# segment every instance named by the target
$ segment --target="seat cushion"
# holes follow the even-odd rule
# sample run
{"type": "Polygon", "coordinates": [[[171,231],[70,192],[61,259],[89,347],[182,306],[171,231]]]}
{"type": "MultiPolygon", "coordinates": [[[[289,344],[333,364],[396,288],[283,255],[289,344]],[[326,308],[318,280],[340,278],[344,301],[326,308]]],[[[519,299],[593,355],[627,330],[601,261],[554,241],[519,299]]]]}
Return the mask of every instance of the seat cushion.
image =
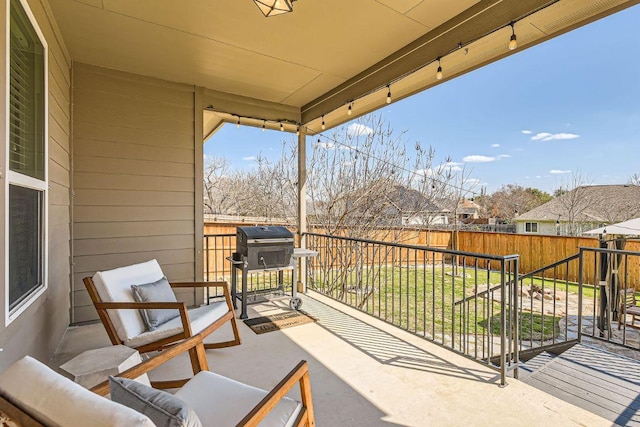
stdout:
{"type": "Polygon", "coordinates": [[[126,378],[119,378],[110,376],[109,380],[110,388],[110,393],[112,401],[120,403],[141,413],[147,416],[159,427],[203,427],[196,413],[189,407],[187,403],[176,397],[164,391],[155,389],[151,387],[126,378]]]}
{"type": "MultiPolygon", "coordinates": [[[[218,302],[188,310],[192,332],[194,334],[198,333],[226,314],[229,310],[225,302],[218,302]]],[[[181,317],[177,317],[161,325],[153,331],[146,331],[124,342],[125,345],[135,348],[174,335],[183,331],[182,322],[181,317]]]]}
{"type": "MultiPolygon", "coordinates": [[[[204,426],[235,426],[267,395],[267,391],[247,385],[208,371],[201,371],[174,395],[186,402],[197,414],[204,426]]],[[[292,426],[302,407],[301,403],[285,396],[268,415],[260,422],[260,427],[287,427],[292,426]]]]}
{"type": "MultiPolygon", "coordinates": [[[[164,275],[157,261],[154,259],[146,262],[106,271],[95,272],[93,279],[96,289],[103,302],[135,302],[131,289],[131,285],[138,285],[152,283],[161,279],[164,275]]],[[[109,310],[110,317],[120,339],[125,341],[141,334],[147,330],[139,310],[109,310]]]]}
{"type": "MultiPolygon", "coordinates": [[[[131,285],[134,300],[138,302],[177,302],[174,292],[165,276],[156,282],[139,285],[131,285]]],[[[164,323],[180,315],[178,310],[174,309],[142,309],[140,312],[148,331],[152,331],[164,323]]]]}
{"type": "Polygon", "coordinates": [[[52,370],[45,365],[26,355],[0,374],[0,392],[4,397],[39,421],[48,426],[81,427],[100,427],[133,426],[153,427],[154,423],[147,417],[125,406],[111,401],[88,390],[52,370]]]}

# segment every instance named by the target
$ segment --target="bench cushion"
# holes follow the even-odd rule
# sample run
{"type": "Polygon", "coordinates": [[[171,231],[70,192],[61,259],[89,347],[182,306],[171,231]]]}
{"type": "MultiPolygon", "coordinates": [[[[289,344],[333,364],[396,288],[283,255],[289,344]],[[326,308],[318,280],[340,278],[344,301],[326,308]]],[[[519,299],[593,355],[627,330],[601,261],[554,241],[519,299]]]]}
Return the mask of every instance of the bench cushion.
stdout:
{"type": "Polygon", "coordinates": [[[151,387],[126,378],[119,378],[112,376],[109,378],[111,399],[137,411],[147,416],[159,427],[203,427],[196,413],[182,400],[164,391],[155,389],[151,387]]]}
{"type": "Polygon", "coordinates": [[[111,401],[88,390],[52,370],[45,365],[29,356],[26,356],[13,364],[0,375],[0,394],[27,413],[47,426],[82,427],[103,427],[130,426],[153,427],[154,423],[147,417],[127,407],[111,401]]]}
{"type": "MultiPolygon", "coordinates": [[[[179,390],[176,392],[175,396],[185,401],[196,413],[204,426],[236,426],[268,393],[264,390],[244,384],[208,371],[201,371],[179,390]]],[[[287,427],[292,426],[302,408],[302,403],[285,396],[268,415],[259,423],[260,427],[287,427]]]]}
{"type": "MultiPolygon", "coordinates": [[[[198,333],[226,314],[229,310],[225,302],[212,303],[212,304],[190,309],[188,311],[192,331],[193,335],[198,333]]],[[[124,342],[125,345],[136,348],[146,344],[152,343],[164,338],[172,336],[183,331],[182,322],[181,317],[178,316],[161,325],[153,331],[146,331],[124,342]]]]}

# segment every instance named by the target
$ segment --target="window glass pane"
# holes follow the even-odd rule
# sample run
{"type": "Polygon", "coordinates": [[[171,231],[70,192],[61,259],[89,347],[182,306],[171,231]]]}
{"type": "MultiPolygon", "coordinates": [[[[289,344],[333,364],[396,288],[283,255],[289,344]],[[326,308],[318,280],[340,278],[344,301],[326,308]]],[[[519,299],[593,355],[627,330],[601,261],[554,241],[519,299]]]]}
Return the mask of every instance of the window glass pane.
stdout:
{"type": "Polygon", "coordinates": [[[17,306],[30,295],[32,291],[43,284],[43,235],[41,226],[43,214],[43,192],[14,185],[9,185],[9,309],[11,310],[17,306]]]}
{"type": "Polygon", "coordinates": [[[9,132],[9,164],[10,170],[39,179],[44,179],[44,107],[45,103],[44,82],[44,48],[37,34],[18,0],[11,0],[10,21],[10,43],[9,132]]]}

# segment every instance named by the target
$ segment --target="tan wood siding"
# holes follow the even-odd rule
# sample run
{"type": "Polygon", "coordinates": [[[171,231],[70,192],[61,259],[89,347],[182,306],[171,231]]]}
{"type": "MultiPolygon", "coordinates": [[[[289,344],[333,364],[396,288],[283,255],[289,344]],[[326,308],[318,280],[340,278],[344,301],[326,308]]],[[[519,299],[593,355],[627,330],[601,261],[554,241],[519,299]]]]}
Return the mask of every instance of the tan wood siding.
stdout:
{"type": "MultiPolygon", "coordinates": [[[[70,244],[71,234],[70,212],[71,162],[70,119],[71,115],[70,106],[70,57],[64,45],[53,16],[45,0],[27,0],[48,45],[48,173],[49,181],[48,204],[48,291],[7,327],[0,326],[0,346],[3,350],[0,362],[0,372],[13,361],[27,354],[46,362],[54,352],[69,324],[70,302],[70,244]]],[[[2,30],[0,38],[4,47],[6,32],[2,30]]],[[[6,11],[6,0],[0,0],[1,9],[6,11]]],[[[4,245],[0,249],[0,256],[5,259],[4,245]]]]}
{"type": "MultiPolygon", "coordinates": [[[[73,280],[74,322],[79,323],[97,318],[81,279],[95,272],[156,258],[171,281],[193,280],[195,276],[194,200],[196,172],[194,142],[194,91],[193,87],[105,69],[84,64],[74,63],[73,115],[74,181],[74,269],[73,280]]],[[[187,291],[182,297],[187,298],[192,294],[187,291]]]]}

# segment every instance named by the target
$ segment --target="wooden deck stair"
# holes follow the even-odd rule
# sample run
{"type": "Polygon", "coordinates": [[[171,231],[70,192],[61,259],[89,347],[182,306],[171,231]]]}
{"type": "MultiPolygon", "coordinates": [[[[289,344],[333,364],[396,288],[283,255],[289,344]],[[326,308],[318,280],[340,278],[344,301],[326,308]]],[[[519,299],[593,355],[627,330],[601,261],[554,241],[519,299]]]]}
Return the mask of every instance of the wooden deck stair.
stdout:
{"type": "Polygon", "coordinates": [[[640,426],[640,362],[635,360],[584,344],[577,344],[558,356],[544,352],[522,365],[519,376],[522,381],[550,394],[612,421],[617,425],[626,426],[640,426]]]}

